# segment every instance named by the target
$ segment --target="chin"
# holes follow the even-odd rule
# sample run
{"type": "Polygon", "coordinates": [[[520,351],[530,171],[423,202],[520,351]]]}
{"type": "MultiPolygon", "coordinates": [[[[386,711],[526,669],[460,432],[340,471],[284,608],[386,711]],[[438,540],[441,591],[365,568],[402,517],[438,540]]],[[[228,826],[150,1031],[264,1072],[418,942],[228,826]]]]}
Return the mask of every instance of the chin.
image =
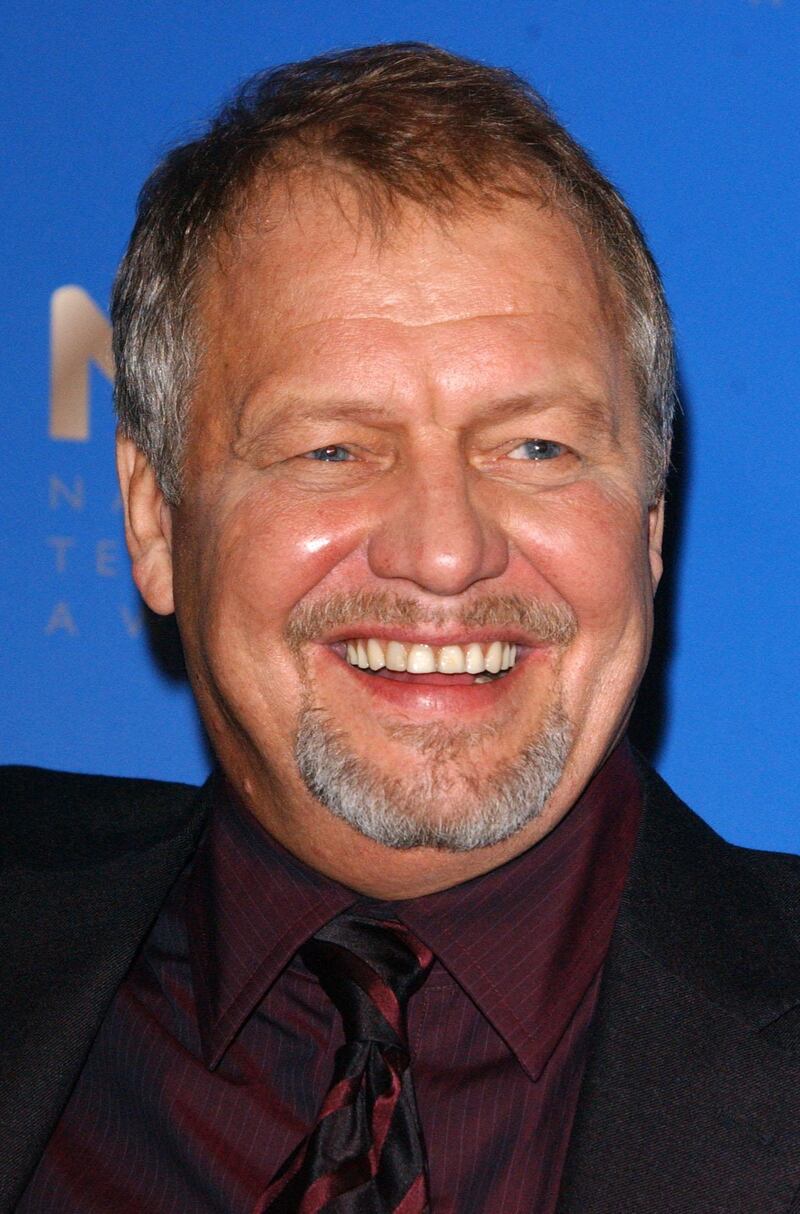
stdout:
{"type": "Polygon", "coordinates": [[[553,707],[536,733],[521,746],[515,756],[491,766],[482,757],[476,762],[476,751],[482,751],[497,731],[487,726],[463,730],[456,736],[447,727],[396,726],[394,739],[409,748],[409,766],[399,774],[391,774],[355,751],[346,735],[319,710],[308,706],[302,713],[296,737],[295,757],[299,773],[309,792],[331,812],[367,838],[397,851],[425,847],[454,852],[467,852],[496,845],[508,839],[542,814],[564,771],[573,738],[571,725],[559,707],[553,707]],[[461,762],[453,755],[454,747],[462,752],[461,762]]]}

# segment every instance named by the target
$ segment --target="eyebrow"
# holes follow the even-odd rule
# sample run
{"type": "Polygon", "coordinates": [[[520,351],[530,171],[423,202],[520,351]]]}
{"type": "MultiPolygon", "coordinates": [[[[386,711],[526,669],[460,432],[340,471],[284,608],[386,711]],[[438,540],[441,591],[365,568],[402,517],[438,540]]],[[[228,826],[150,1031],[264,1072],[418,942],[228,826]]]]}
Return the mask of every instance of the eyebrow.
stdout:
{"type": "MultiPolygon", "coordinates": [[[[618,430],[617,411],[602,396],[576,384],[565,384],[556,390],[544,392],[525,392],[489,400],[475,407],[469,423],[511,420],[520,416],[540,413],[558,407],[571,408],[580,415],[583,423],[596,425],[599,420],[605,423],[615,438],[618,430]]],[[[243,437],[243,422],[252,408],[256,407],[261,397],[269,401],[272,424],[277,425],[290,421],[312,421],[324,417],[357,421],[367,424],[393,424],[398,421],[397,410],[374,401],[348,397],[322,397],[315,399],[296,393],[272,396],[257,391],[244,400],[237,411],[236,428],[238,437],[243,437]]]]}
{"type": "Polygon", "coordinates": [[[323,416],[333,416],[347,419],[360,420],[391,421],[396,415],[395,411],[371,401],[352,398],[322,397],[316,400],[305,395],[291,393],[274,395],[257,390],[241,401],[236,411],[236,431],[241,435],[243,423],[252,410],[256,410],[262,402],[269,405],[272,423],[281,424],[288,420],[316,420],[323,416]]]}
{"type": "Polygon", "coordinates": [[[528,414],[534,414],[560,407],[571,409],[580,414],[585,420],[595,422],[600,418],[608,423],[609,429],[616,430],[616,412],[610,403],[598,394],[590,392],[581,386],[573,384],[563,386],[554,391],[537,393],[522,393],[489,401],[476,412],[480,419],[510,420],[528,414]]]}

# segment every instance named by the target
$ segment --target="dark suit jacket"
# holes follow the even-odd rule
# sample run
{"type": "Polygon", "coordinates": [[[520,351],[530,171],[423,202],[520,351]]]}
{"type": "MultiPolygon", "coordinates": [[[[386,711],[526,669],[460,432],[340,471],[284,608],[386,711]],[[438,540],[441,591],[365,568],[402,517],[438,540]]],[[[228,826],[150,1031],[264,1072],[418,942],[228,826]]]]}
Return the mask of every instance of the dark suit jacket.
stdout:
{"type": "MultiPolygon", "coordinates": [[[[745,851],[724,843],[678,800],[653,772],[644,770],[646,812],[604,974],[591,1051],[565,1171],[560,1209],[565,1214],[775,1214],[800,1210],[800,861],[790,857],[745,851]]],[[[0,998],[0,1211],[11,1211],[53,1129],[110,1000],[175,877],[193,854],[207,809],[205,792],[180,785],[55,774],[33,769],[7,768],[0,819],[0,964],[4,983],[0,998]]]]}

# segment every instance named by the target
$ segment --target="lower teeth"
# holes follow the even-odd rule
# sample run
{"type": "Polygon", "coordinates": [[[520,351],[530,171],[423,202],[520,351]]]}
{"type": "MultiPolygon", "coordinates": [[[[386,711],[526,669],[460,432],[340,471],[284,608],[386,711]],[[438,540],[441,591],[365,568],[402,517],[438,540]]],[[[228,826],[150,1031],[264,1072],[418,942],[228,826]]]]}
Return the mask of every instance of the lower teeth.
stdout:
{"type": "MultiPolygon", "coordinates": [[[[508,670],[503,670],[496,673],[488,673],[476,675],[473,680],[473,684],[486,684],[497,680],[508,674],[508,670]]],[[[371,674],[376,674],[380,672],[366,668],[358,668],[362,673],[371,674]]]]}

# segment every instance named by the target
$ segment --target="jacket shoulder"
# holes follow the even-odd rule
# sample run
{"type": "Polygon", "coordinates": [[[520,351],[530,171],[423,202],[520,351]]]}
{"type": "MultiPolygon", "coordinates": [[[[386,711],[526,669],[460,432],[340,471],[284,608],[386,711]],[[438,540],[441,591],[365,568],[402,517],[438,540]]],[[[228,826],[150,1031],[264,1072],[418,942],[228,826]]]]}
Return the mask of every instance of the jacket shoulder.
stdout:
{"type": "Polygon", "coordinates": [[[716,868],[721,867],[746,881],[748,875],[775,887],[776,891],[783,891],[800,910],[800,855],[741,847],[724,839],[682,800],[656,772],[642,761],[639,765],[646,804],[658,819],[661,835],[660,842],[668,854],[675,849],[681,853],[687,844],[716,868]]]}
{"type": "Polygon", "coordinates": [[[0,768],[0,905],[0,970],[0,1137],[4,1143],[0,1165],[0,1210],[14,1209],[20,1191],[44,1147],[108,1005],[174,881],[190,859],[202,827],[208,801],[191,786],[154,781],[71,774],[24,767],[0,768]]]}
{"type": "Polygon", "coordinates": [[[767,1008],[785,1006],[788,991],[792,1000],[800,996],[800,858],[794,855],[743,848],[724,840],[678,798],[655,772],[646,769],[643,773],[645,814],[624,900],[625,908],[637,923],[640,942],[719,1003],[740,1002],[757,1019],[770,1016],[767,1008]]]}
{"type": "Polygon", "coordinates": [[[148,850],[182,832],[195,815],[198,789],[192,785],[154,780],[79,774],[26,766],[0,766],[0,851],[7,861],[40,867],[72,865],[148,850]]]}

